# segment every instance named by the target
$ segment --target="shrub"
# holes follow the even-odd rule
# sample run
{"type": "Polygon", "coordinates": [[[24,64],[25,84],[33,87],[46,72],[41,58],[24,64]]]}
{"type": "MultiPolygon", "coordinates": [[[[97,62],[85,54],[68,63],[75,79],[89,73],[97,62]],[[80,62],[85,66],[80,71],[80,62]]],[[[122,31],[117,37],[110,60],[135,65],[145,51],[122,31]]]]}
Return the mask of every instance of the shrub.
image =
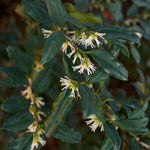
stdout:
{"type": "MultiPolygon", "coordinates": [[[[3,117],[4,122],[1,128],[13,132],[17,132],[14,137],[18,137],[9,145],[9,150],[30,150],[41,149],[52,137],[60,140],[59,143],[58,149],[97,150],[142,149],[150,149],[148,124],[149,118],[149,107],[148,102],[150,98],[150,92],[149,61],[150,21],[150,0],[141,1],[139,0],[125,1],[109,0],[105,1],[101,0],[74,0],[74,3],[57,0],[22,0],[22,5],[18,5],[17,11],[26,21],[26,28],[28,32],[28,39],[15,44],[8,42],[7,47],[7,55],[13,66],[4,66],[0,67],[0,71],[5,77],[0,79],[0,86],[11,88],[13,94],[5,101],[6,97],[2,96],[3,102],[1,105],[1,109],[10,114],[7,120],[3,117]]],[[[48,146],[44,149],[51,149],[48,146]]]]}

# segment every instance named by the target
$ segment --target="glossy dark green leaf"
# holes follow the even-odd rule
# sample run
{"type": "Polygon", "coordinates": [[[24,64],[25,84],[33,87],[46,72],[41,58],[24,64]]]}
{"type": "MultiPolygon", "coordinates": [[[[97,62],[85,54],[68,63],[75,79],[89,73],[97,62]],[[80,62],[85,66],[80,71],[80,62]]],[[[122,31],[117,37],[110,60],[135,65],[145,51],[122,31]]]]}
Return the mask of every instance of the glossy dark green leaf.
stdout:
{"type": "Polygon", "coordinates": [[[146,85],[146,81],[145,77],[144,72],[143,72],[138,68],[137,67],[137,71],[140,77],[140,80],[144,86],[146,85]]]}
{"type": "Polygon", "coordinates": [[[114,150],[120,150],[121,144],[121,140],[119,135],[114,126],[108,122],[105,122],[104,125],[104,130],[107,135],[109,138],[114,147],[114,150]]]}
{"type": "Polygon", "coordinates": [[[150,1],[148,0],[141,0],[143,1],[139,0],[132,0],[134,3],[140,7],[150,7],[150,1]]]}
{"type": "Polygon", "coordinates": [[[72,66],[72,60],[74,59],[70,58],[68,58],[65,54],[63,58],[63,63],[65,68],[65,72],[67,76],[68,76],[72,79],[77,79],[77,72],[74,72],[72,66]]]}
{"type": "Polygon", "coordinates": [[[16,132],[22,130],[26,128],[33,122],[33,118],[32,114],[28,111],[22,111],[24,112],[19,112],[11,117],[9,118],[8,119],[3,125],[2,128],[3,128],[7,130],[16,132]]]}
{"type": "Polygon", "coordinates": [[[130,54],[128,49],[126,45],[125,47],[124,41],[123,43],[120,41],[111,37],[106,37],[107,40],[112,43],[120,47],[120,52],[121,50],[122,54],[129,58],[130,54]]]}
{"type": "MultiPolygon", "coordinates": [[[[124,99],[112,98],[110,98],[109,101],[115,101],[119,103],[123,104],[127,106],[135,109],[137,106],[131,102],[124,99]]],[[[107,99],[106,100],[107,102],[107,99]]]]}
{"type": "Polygon", "coordinates": [[[128,118],[130,119],[134,119],[142,117],[144,117],[146,109],[148,108],[148,101],[146,101],[141,108],[136,109],[135,111],[130,114],[128,118]]]}
{"type": "Polygon", "coordinates": [[[35,20],[38,21],[44,25],[50,27],[52,26],[52,23],[48,14],[48,10],[47,12],[46,7],[45,8],[40,5],[41,4],[34,1],[28,0],[22,0],[23,5],[28,14],[35,20]]]}
{"type": "Polygon", "coordinates": [[[83,118],[85,119],[91,115],[91,114],[95,114],[96,110],[100,109],[101,103],[100,99],[98,99],[98,98],[93,91],[93,90],[85,86],[81,85],[80,86],[81,100],[82,110],[83,118]]]}
{"type": "Polygon", "coordinates": [[[46,133],[47,137],[48,137],[52,136],[57,128],[62,122],[63,121],[64,121],[66,113],[68,113],[68,112],[71,108],[72,107],[74,98],[69,97],[70,95],[70,90],[68,91],[64,91],[66,92],[60,93],[60,94],[53,104],[53,106],[52,111],[50,115],[46,121],[45,123],[46,129],[46,133]]]}
{"type": "Polygon", "coordinates": [[[137,92],[141,99],[142,98],[144,101],[145,96],[142,90],[142,87],[140,83],[139,82],[135,82],[131,84],[136,88],[137,92]]]}
{"type": "Polygon", "coordinates": [[[5,102],[1,105],[1,109],[7,111],[5,112],[13,113],[25,110],[28,110],[30,105],[29,99],[28,101],[25,97],[18,95],[14,95],[5,102]]]}
{"type": "Polygon", "coordinates": [[[123,19],[122,8],[122,2],[120,1],[113,1],[115,2],[110,2],[106,3],[106,5],[115,19],[117,21],[121,21],[123,19]]]}
{"type": "Polygon", "coordinates": [[[107,34],[103,37],[106,38],[111,38],[115,40],[123,40],[131,42],[134,42],[138,44],[139,46],[140,44],[140,40],[138,36],[133,32],[127,29],[116,26],[95,26],[95,27],[91,29],[94,31],[96,31],[101,33],[105,33],[107,34]]]}
{"type": "Polygon", "coordinates": [[[27,85],[28,83],[28,81],[26,77],[23,72],[18,69],[15,67],[0,67],[0,72],[1,72],[7,75],[7,77],[3,79],[0,79],[0,86],[14,87],[18,87],[23,85],[27,85]]]}
{"type": "Polygon", "coordinates": [[[138,51],[134,45],[132,44],[130,45],[131,51],[131,53],[136,63],[139,64],[141,59],[141,57],[138,51]]]}
{"type": "Polygon", "coordinates": [[[8,55],[12,63],[22,71],[24,72],[28,72],[30,71],[32,66],[32,62],[28,54],[27,54],[23,52],[18,48],[17,47],[9,46],[7,49],[8,55]]]}
{"type": "Polygon", "coordinates": [[[80,143],[81,141],[81,134],[79,132],[72,128],[65,125],[61,126],[56,130],[56,131],[53,136],[54,137],[63,141],[70,143],[80,143]]]}
{"type": "Polygon", "coordinates": [[[49,61],[54,57],[56,56],[62,46],[62,44],[66,41],[65,37],[61,32],[57,31],[58,32],[55,32],[50,36],[49,37],[46,41],[44,47],[44,51],[42,56],[42,60],[41,61],[43,64],[48,62],[49,61]]]}
{"type": "Polygon", "coordinates": [[[80,21],[75,18],[71,16],[67,16],[64,18],[66,22],[68,22],[72,24],[78,28],[83,29],[83,28],[86,29],[86,26],[80,22],[80,21]]]}
{"type": "Polygon", "coordinates": [[[97,67],[96,70],[92,75],[89,80],[89,82],[95,83],[99,83],[104,80],[106,80],[109,76],[110,75],[106,73],[101,67],[97,67]]]}
{"type": "Polygon", "coordinates": [[[89,52],[88,53],[93,56],[93,57],[98,64],[99,62],[99,64],[103,69],[105,72],[112,76],[116,78],[124,81],[128,80],[128,71],[126,69],[119,61],[115,60],[114,59],[108,52],[104,50],[99,50],[99,49],[97,50],[93,50],[89,52]]]}
{"type": "Polygon", "coordinates": [[[27,133],[22,136],[14,140],[9,147],[8,150],[30,150],[31,145],[32,143],[33,137],[33,133],[27,133]]]}
{"type": "Polygon", "coordinates": [[[113,44],[110,49],[110,53],[116,60],[118,58],[120,51],[120,47],[118,45],[114,44],[113,44]]]}
{"type": "Polygon", "coordinates": [[[139,7],[137,5],[133,4],[132,4],[128,10],[127,12],[127,16],[136,15],[138,13],[139,9],[139,7]]]}
{"type": "Polygon", "coordinates": [[[145,127],[142,127],[138,130],[134,131],[130,131],[131,134],[138,135],[147,135],[149,131],[149,129],[145,127]]]}
{"type": "Polygon", "coordinates": [[[113,146],[109,138],[107,137],[106,137],[101,148],[101,150],[110,150],[114,147],[113,146]]]}
{"type": "Polygon", "coordinates": [[[86,13],[87,9],[88,11],[88,7],[89,1],[87,0],[74,0],[75,4],[75,8],[80,11],[86,13]]]}
{"type": "Polygon", "coordinates": [[[137,142],[135,138],[132,138],[130,146],[131,148],[131,150],[136,150],[134,149],[139,150],[140,150],[140,147],[138,141],[137,142]]]}
{"type": "Polygon", "coordinates": [[[35,94],[39,94],[45,92],[48,88],[50,84],[51,80],[51,76],[52,66],[50,65],[46,67],[41,71],[39,72],[33,81],[32,84],[31,88],[33,93],[35,94]]]}
{"type": "Polygon", "coordinates": [[[124,119],[114,120],[114,123],[119,127],[122,129],[132,132],[131,131],[133,132],[142,130],[147,124],[148,122],[148,118],[144,117],[143,118],[133,119],[124,119]]]}
{"type": "Polygon", "coordinates": [[[62,0],[46,0],[46,2],[49,14],[53,22],[62,27],[64,26],[64,18],[67,14],[66,10],[64,6],[61,1],[62,0]]]}

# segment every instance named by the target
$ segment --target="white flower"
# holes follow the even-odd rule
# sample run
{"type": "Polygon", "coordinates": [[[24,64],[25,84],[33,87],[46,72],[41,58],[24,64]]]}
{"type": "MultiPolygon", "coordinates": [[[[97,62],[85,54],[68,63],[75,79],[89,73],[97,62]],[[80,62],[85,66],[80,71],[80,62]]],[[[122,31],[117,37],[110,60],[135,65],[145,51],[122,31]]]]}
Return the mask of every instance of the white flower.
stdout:
{"type": "Polygon", "coordinates": [[[80,97],[79,90],[78,89],[78,85],[77,81],[73,80],[66,76],[64,77],[66,78],[60,78],[61,86],[64,86],[62,90],[72,89],[70,90],[72,90],[70,96],[71,97],[75,97],[75,90],[77,92],[77,96],[80,97]]]}
{"type": "Polygon", "coordinates": [[[91,129],[91,131],[95,132],[98,127],[101,127],[101,131],[104,131],[104,128],[102,122],[97,118],[98,117],[94,114],[91,115],[87,118],[90,120],[86,121],[87,126],[88,124],[91,129]]]}
{"type": "Polygon", "coordinates": [[[40,115],[44,116],[45,118],[46,116],[46,114],[44,112],[40,111],[37,112],[37,117],[39,121],[42,121],[42,119],[40,115]]]}
{"type": "Polygon", "coordinates": [[[42,146],[46,144],[46,141],[42,138],[36,133],[33,134],[33,139],[32,144],[30,150],[34,150],[35,147],[37,149],[39,145],[39,142],[42,146]]]}
{"type": "Polygon", "coordinates": [[[80,65],[78,66],[74,66],[72,67],[74,71],[77,70],[79,70],[77,71],[81,74],[85,72],[83,71],[86,70],[88,74],[89,75],[94,73],[96,69],[96,68],[93,63],[92,63],[88,57],[84,57],[82,60],[80,65]]]}
{"type": "Polygon", "coordinates": [[[43,98],[41,97],[37,97],[36,99],[35,97],[35,102],[38,108],[42,108],[40,107],[45,105],[45,102],[43,102],[43,98]]]}
{"type": "Polygon", "coordinates": [[[45,130],[39,125],[37,129],[38,136],[39,135],[41,135],[45,133],[45,130]]]}
{"type": "Polygon", "coordinates": [[[143,35],[139,32],[134,33],[141,39],[143,35]]]}
{"type": "Polygon", "coordinates": [[[78,44],[86,45],[85,46],[86,49],[88,46],[92,46],[90,47],[93,48],[95,47],[94,42],[95,41],[98,47],[103,44],[103,43],[98,40],[98,38],[102,38],[104,41],[104,37],[102,37],[106,34],[104,33],[92,32],[91,34],[91,31],[89,36],[88,37],[84,31],[77,40],[78,44]]]}
{"type": "Polygon", "coordinates": [[[77,59],[78,57],[81,62],[83,59],[80,53],[78,51],[74,54],[74,58],[72,62],[73,62],[74,65],[77,59]]]}
{"type": "Polygon", "coordinates": [[[35,121],[28,127],[28,131],[26,132],[36,132],[38,125],[37,121],[35,121]]]}
{"type": "Polygon", "coordinates": [[[21,93],[25,98],[30,99],[31,99],[31,103],[32,101],[32,94],[33,96],[31,88],[29,85],[25,90],[21,91],[21,93]]]}
{"type": "Polygon", "coordinates": [[[48,38],[53,32],[54,31],[43,29],[45,28],[42,28],[42,32],[44,36],[44,38],[48,38]]]}
{"type": "Polygon", "coordinates": [[[67,54],[67,50],[68,46],[71,48],[71,52],[74,51],[75,53],[75,49],[69,41],[65,41],[67,42],[63,43],[62,48],[61,48],[64,54],[65,53],[67,55],[68,55],[71,57],[69,54],[67,54]]]}

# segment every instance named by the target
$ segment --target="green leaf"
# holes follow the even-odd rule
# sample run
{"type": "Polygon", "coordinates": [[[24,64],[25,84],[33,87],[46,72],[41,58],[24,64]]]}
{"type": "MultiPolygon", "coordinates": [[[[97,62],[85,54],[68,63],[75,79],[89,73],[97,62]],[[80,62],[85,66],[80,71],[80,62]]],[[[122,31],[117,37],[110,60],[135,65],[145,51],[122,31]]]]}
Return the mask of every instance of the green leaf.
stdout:
{"type": "Polygon", "coordinates": [[[114,150],[120,150],[121,144],[121,140],[119,135],[114,126],[108,122],[105,122],[104,125],[104,129],[106,133],[109,138],[109,139],[113,145],[114,146],[114,150]]]}
{"type": "Polygon", "coordinates": [[[141,98],[144,100],[145,98],[145,96],[142,90],[142,84],[139,83],[139,82],[135,82],[131,84],[136,88],[136,89],[138,93],[138,94],[140,97],[141,98]]]}
{"type": "Polygon", "coordinates": [[[3,79],[0,79],[0,86],[14,87],[18,87],[23,85],[27,85],[28,83],[28,81],[26,77],[23,72],[18,69],[15,67],[0,67],[0,72],[1,72],[7,75],[7,77],[3,79]]]}
{"type": "Polygon", "coordinates": [[[101,148],[101,150],[109,150],[113,148],[113,146],[109,138],[107,137],[106,137],[101,148]]]}
{"type": "Polygon", "coordinates": [[[88,9],[88,4],[89,4],[88,0],[74,0],[75,4],[75,8],[80,11],[86,13],[86,12],[88,9]]]}
{"type": "Polygon", "coordinates": [[[134,119],[142,117],[144,117],[146,109],[148,108],[148,101],[146,101],[141,108],[137,109],[133,112],[130,114],[128,118],[130,119],[134,119]]]}
{"type": "Polygon", "coordinates": [[[148,7],[149,9],[150,5],[150,1],[148,0],[141,0],[143,1],[139,0],[133,0],[131,1],[140,7],[148,7]]]}
{"type": "Polygon", "coordinates": [[[63,141],[70,143],[80,143],[81,141],[81,134],[79,132],[72,128],[65,125],[63,125],[59,127],[56,131],[53,136],[54,137],[63,141]]]}
{"type": "Polygon", "coordinates": [[[100,23],[101,24],[102,23],[102,19],[98,17],[92,16],[85,13],[83,13],[79,11],[70,3],[65,3],[65,6],[68,11],[68,15],[73,17],[80,21],[82,23],[100,23]]]}
{"type": "Polygon", "coordinates": [[[111,38],[115,40],[123,40],[131,42],[134,42],[138,44],[139,46],[140,44],[140,40],[138,36],[133,32],[128,30],[127,29],[116,26],[102,26],[98,25],[93,28],[91,28],[91,30],[102,33],[106,33],[105,37],[103,37],[107,39],[108,38],[106,37],[111,38]]]}
{"type": "Polygon", "coordinates": [[[96,93],[93,92],[93,90],[85,86],[81,85],[80,86],[81,100],[82,110],[83,118],[85,119],[91,115],[92,114],[96,114],[103,123],[105,121],[104,117],[103,117],[100,109],[101,105],[101,101],[100,97],[97,96],[96,93]]]}
{"type": "Polygon", "coordinates": [[[87,52],[91,55],[92,55],[95,60],[95,62],[96,60],[98,64],[99,62],[99,65],[103,68],[105,72],[114,77],[121,80],[126,81],[128,80],[128,72],[125,68],[119,61],[115,60],[114,59],[108,52],[104,50],[101,50],[97,49],[99,50],[94,50],[87,52]]]}
{"type": "Polygon", "coordinates": [[[28,110],[30,106],[30,104],[29,99],[28,101],[25,97],[18,95],[13,95],[13,96],[1,105],[1,109],[7,111],[5,112],[13,113],[25,110],[28,110]]]}
{"type": "Polygon", "coordinates": [[[3,128],[7,130],[16,132],[22,130],[26,128],[33,122],[33,118],[32,114],[28,111],[22,111],[24,112],[19,112],[11,117],[9,118],[8,119],[3,125],[2,128],[3,128]]]}
{"type": "Polygon", "coordinates": [[[132,132],[134,132],[138,131],[139,133],[140,130],[144,130],[142,129],[147,125],[148,121],[148,118],[144,117],[143,118],[133,119],[124,119],[114,120],[114,124],[122,129],[132,132]]]}
{"type": "Polygon", "coordinates": [[[35,20],[38,21],[44,25],[50,27],[52,27],[52,23],[49,16],[47,11],[46,8],[42,7],[42,5],[38,5],[41,3],[29,0],[22,0],[23,5],[28,14],[35,20]]]}
{"type": "Polygon", "coordinates": [[[86,26],[80,22],[80,21],[75,18],[71,16],[67,16],[64,18],[66,22],[68,22],[72,24],[78,28],[83,29],[83,28],[86,29],[86,26]]]}
{"type": "Polygon", "coordinates": [[[33,133],[27,133],[22,136],[14,140],[9,147],[8,150],[30,150],[31,145],[32,143],[33,137],[33,133]]]}
{"type": "Polygon", "coordinates": [[[65,68],[65,72],[67,76],[68,76],[72,79],[77,79],[77,72],[74,72],[72,66],[72,59],[73,61],[72,57],[70,58],[68,58],[65,54],[63,58],[63,63],[65,68]]]}
{"type": "Polygon", "coordinates": [[[44,47],[44,51],[42,56],[42,60],[41,61],[43,64],[48,62],[49,61],[54,57],[56,56],[62,46],[62,44],[66,41],[65,37],[61,32],[57,31],[50,36],[49,37],[46,41],[44,47]]]}
{"type": "Polygon", "coordinates": [[[141,57],[138,51],[134,45],[132,44],[130,45],[131,51],[131,53],[136,63],[139,64],[141,60],[141,57]]]}
{"type": "Polygon", "coordinates": [[[66,10],[61,1],[62,0],[46,0],[47,8],[48,8],[48,12],[53,22],[60,26],[61,27],[65,26],[64,25],[64,18],[67,14],[66,10]]]}
{"type": "Polygon", "coordinates": [[[116,60],[118,58],[120,51],[120,46],[116,45],[118,44],[113,44],[110,49],[110,53],[116,60]]]}
{"type": "Polygon", "coordinates": [[[109,76],[100,66],[98,68],[97,66],[95,73],[94,71],[94,75],[93,73],[92,76],[90,78],[89,82],[95,83],[99,83],[104,80],[106,80],[109,76]]]}
{"type": "Polygon", "coordinates": [[[19,48],[11,46],[8,46],[7,50],[8,54],[9,57],[12,63],[22,71],[24,72],[28,72],[30,71],[32,66],[32,62],[29,56],[30,55],[28,55],[20,50],[19,48]]]}
{"type": "Polygon", "coordinates": [[[123,19],[122,8],[122,2],[117,0],[114,2],[110,2],[106,3],[106,5],[115,19],[117,21],[121,21],[123,19]]]}
{"type": "Polygon", "coordinates": [[[63,121],[64,121],[66,113],[68,113],[68,112],[71,108],[73,104],[73,100],[75,99],[69,97],[70,95],[70,90],[66,91],[62,93],[60,93],[60,94],[53,104],[53,106],[51,114],[48,118],[45,123],[46,129],[46,136],[48,137],[52,136],[57,128],[62,122],[63,121]]]}
{"type": "Polygon", "coordinates": [[[50,65],[46,67],[41,71],[39,72],[33,81],[32,84],[31,88],[33,93],[36,94],[40,94],[44,92],[48,89],[49,86],[51,81],[51,77],[52,65],[50,65]]]}
{"type": "Polygon", "coordinates": [[[106,38],[108,41],[113,43],[114,44],[115,44],[120,47],[120,49],[123,55],[124,55],[129,58],[130,54],[128,49],[127,46],[126,46],[120,42],[120,41],[110,37],[106,37],[106,38]]]}
{"type": "Polygon", "coordinates": [[[105,100],[108,101],[115,101],[119,103],[123,104],[134,109],[138,106],[135,105],[131,102],[124,99],[113,98],[109,98],[105,100]]]}
{"type": "Polygon", "coordinates": [[[134,149],[139,150],[140,150],[140,147],[138,142],[133,138],[132,138],[130,146],[131,148],[131,150],[136,150],[134,149]]]}

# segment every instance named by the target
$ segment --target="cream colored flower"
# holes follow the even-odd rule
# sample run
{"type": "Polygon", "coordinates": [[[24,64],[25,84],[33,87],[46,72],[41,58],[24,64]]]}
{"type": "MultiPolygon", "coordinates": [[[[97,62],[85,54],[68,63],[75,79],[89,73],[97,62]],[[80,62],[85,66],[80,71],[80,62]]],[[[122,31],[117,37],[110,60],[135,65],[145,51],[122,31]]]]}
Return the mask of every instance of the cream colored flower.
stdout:
{"type": "Polygon", "coordinates": [[[46,143],[47,142],[36,133],[33,133],[33,139],[32,144],[30,150],[34,150],[35,147],[37,149],[39,145],[39,142],[43,147],[46,143]]]}
{"type": "Polygon", "coordinates": [[[38,108],[42,108],[40,107],[45,105],[45,102],[44,102],[42,97],[37,97],[36,99],[35,97],[35,102],[38,108]]]}
{"type": "Polygon", "coordinates": [[[63,44],[61,49],[63,53],[64,53],[69,57],[70,57],[75,53],[75,49],[73,45],[68,41],[67,41],[64,43],[63,44]],[[71,51],[68,55],[67,52],[68,45],[71,49],[71,51]]]}
{"type": "Polygon", "coordinates": [[[77,92],[77,96],[80,97],[79,90],[78,89],[78,85],[77,81],[73,80],[66,76],[64,77],[66,78],[60,78],[61,86],[64,86],[62,90],[67,90],[68,89],[72,90],[70,96],[71,97],[75,97],[75,90],[77,92]]]}
{"type": "Polygon", "coordinates": [[[37,117],[39,121],[42,121],[41,115],[42,116],[46,117],[46,114],[44,112],[40,111],[37,112],[37,117]]]}
{"type": "Polygon", "coordinates": [[[94,114],[91,115],[87,118],[90,120],[86,121],[86,123],[91,129],[91,131],[95,132],[98,127],[101,127],[101,132],[105,130],[104,129],[102,122],[97,118],[98,117],[94,114]]]}
{"type": "Polygon", "coordinates": [[[53,32],[52,30],[49,30],[42,28],[42,32],[44,36],[44,38],[48,38],[53,32]]]}
{"type": "Polygon", "coordinates": [[[78,57],[81,62],[83,59],[80,53],[78,51],[74,54],[73,58],[74,57],[73,61],[72,61],[74,65],[77,59],[78,57]]]}
{"type": "Polygon", "coordinates": [[[33,132],[31,133],[36,132],[38,126],[38,122],[37,121],[33,121],[33,123],[28,127],[28,131],[26,132],[33,132]]]}
{"type": "Polygon", "coordinates": [[[84,57],[82,60],[80,65],[78,66],[74,66],[72,67],[75,72],[77,69],[80,74],[84,73],[84,70],[86,70],[88,74],[89,75],[94,73],[96,69],[96,68],[93,63],[92,63],[88,57],[84,57]]]}
{"type": "Polygon", "coordinates": [[[98,47],[103,44],[103,43],[98,40],[98,38],[102,38],[104,41],[104,37],[102,37],[106,34],[104,33],[92,32],[88,33],[90,34],[88,37],[84,31],[77,40],[78,44],[81,44],[85,46],[86,49],[88,46],[92,46],[90,47],[93,48],[95,47],[94,42],[95,41],[98,47]]]}

